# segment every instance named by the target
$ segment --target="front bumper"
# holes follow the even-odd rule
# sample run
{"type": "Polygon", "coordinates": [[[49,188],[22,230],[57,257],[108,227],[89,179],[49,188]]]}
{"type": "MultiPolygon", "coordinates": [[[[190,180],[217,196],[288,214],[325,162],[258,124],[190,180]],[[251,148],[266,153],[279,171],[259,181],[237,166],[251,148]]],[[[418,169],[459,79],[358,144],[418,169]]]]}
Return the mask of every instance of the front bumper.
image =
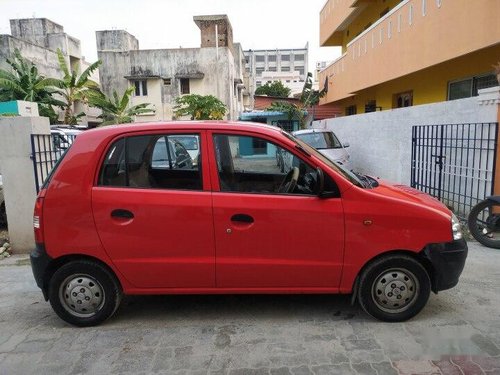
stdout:
{"type": "Polygon", "coordinates": [[[468,253],[468,249],[466,241],[463,239],[445,243],[432,243],[427,245],[421,253],[431,264],[434,270],[433,275],[432,291],[436,293],[443,290],[449,289],[457,285],[460,276],[463,270],[468,253]]]}
{"type": "Polygon", "coordinates": [[[45,285],[45,275],[48,267],[52,259],[46,252],[43,244],[37,244],[35,249],[31,252],[30,257],[33,274],[36,282],[37,286],[41,288],[44,296],[45,300],[48,300],[48,296],[47,285],[45,285]]]}

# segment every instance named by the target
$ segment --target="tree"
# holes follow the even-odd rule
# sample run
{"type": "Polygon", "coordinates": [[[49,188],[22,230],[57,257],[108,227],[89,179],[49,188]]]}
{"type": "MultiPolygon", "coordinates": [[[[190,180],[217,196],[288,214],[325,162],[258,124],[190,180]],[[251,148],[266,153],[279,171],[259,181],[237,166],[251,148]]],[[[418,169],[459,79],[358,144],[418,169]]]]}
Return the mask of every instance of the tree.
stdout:
{"type": "Polygon", "coordinates": [[[190,116],[192,120],[222,120],[227,110],[226,106],[217,98],[211,95],[205,95],[205,96],[194,94],[187,95],[184,95],[176,98],[176,104],[174,108],[175,117],[190,116]]]}
{"type": "Polygon", "coordinates": [[[302,107],[290,102],[284,101],[274,101],[270,106],[265,109],[271,111],[281,112],[287,115],[289,121],[298,120],[302,128],[303,127],[303,123],[305,119],[305,115],[304,111],[302,107]]]}
{"type": "Polygon", "coordinates": [[[62,79],[57,79],[56,82],[57,92],[61,95],[64,102],[61,107],[64,111],[64,123],[67,124],[73,125],[77,124],[79,118],[85,115],[85,113],[81,112],[77,114],[74,113],[74,104],[79,101],[84,103],[88,103],[89,99],[100,96],[102,95],[96,82],[92,81],[89,77],[98,67],[101,63],[100,59],[92,64],[79,75],[76,71],[70,72],[63,54],[59,48],[57,51],[59,65],[64,75],[62,79]]]}
{"type": "Polygon", "coordinates": [[[275,81],[271,83],[267,83],[262,86],[258,87],[255,92],[255,95],[266,95],[270,97],[277,97],[284,98],[289,97],[290,93],[291,93],[291,89],[283,85],[282,81],[275,81]]]}
{"type": "Polygon", "coordinates": [[[17,48],[11,58],[6,59],[7,64],[11,67],[11,71],[0,69],[0,101],[21,100],[29,101],[38,103],[39,111],[42,116],[49,117],[51,123],[57,122],[57,115],[52,106],[60,106],[65,104],[51,96],[58,91],[54,88],[58,85],[58,80],[52,78],[48,78],[38,73],[37,67],[30,61],[24,58],[17,48]]]}
{"type": "Polygon", "coordinates": [[[321,91],[312,89],[313,82],[312,81],[312,73],[308,72],[307,75],[306,81],[305,81],[300,100],[304,107],[311,107],[319,104],[319,99],[326,95],[327,89],[326,85],[321,91]]]}
{"type": "Polygon", "coordinates": [[[134,90],[134,87],[129,87],[120,98],[115,90],[113,92],[113,97],[109,98],[103,94],[99,96],[92,96],[89,99],[89,104],[102,110],[102,114],[97,118],[104,119],[100,126],[133,122],[133,117],[137,115],[148,113],[154,113],[154,109],[146,108],[151,104],[147,103],[144,103],[129,107],[130,98],[134,90]]]}

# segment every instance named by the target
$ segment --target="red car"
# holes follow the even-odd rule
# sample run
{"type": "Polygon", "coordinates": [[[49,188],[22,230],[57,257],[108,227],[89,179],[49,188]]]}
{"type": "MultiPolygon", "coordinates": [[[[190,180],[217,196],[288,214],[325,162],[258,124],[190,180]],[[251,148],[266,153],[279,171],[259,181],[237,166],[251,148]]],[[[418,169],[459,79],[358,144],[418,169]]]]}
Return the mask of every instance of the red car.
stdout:
{"type": "Polygon", "coordinates": [[[368,314],[385,321],[404,321],[416,315],[425,306],[431,291],[436,292],[456,286],[468,252],[458,221],[442,203],[420,191],[352,173],[343,169],[306,144],[277,128],[246,123],[208,122],[173,122],[165,123],[123,125],[93,130],[80,134],[50,175],[37,198],[34,214],[36,249],[30,254],[34,276],[45,297],[63,320],[78,326],[95,325],[110,317],[118,308],[122,295],[152,294],[271,293],[275,294],[292,293],[352,294],[368,314]],[[194,137],[200,147],[196,162],[186,161],[190,156],[182,145],[173,141],[183,136],[194,137]],[[282,172],[276,161],[277,150],[292,159],[289,169],[282,172]]]}

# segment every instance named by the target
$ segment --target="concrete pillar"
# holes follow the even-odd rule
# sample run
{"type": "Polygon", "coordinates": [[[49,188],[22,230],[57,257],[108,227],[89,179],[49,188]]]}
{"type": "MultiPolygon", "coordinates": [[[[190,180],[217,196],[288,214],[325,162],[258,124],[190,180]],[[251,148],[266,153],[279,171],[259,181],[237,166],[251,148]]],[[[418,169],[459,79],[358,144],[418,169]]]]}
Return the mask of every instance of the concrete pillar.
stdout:
{"type": "MultiPolygon", "coordinates": [[[[496,117],[494,114],[492,118],[496,118],[496,122],[500,124],[500,86],[484,89],[478,91],[478,102],[480,106],[484,108],[484,111],[496,111],[496,117]]],[[[499,130],[499,136],[496,141],[496,147],[497,151],[495,163],[494,179],[493,184],[493,195],[500,195],[500,146],[499,142],[500,134],[500,128],[499,130]]]]}
{"type": "Polygon", "coordinates": [[[31,134],[50,134],[49,120],[44,117],[0,117],[0,162],[1,168],[10,242],[14,253],[29,253],[34,247],[33,222],[33,210],[36,197],[35,181],[33,163],[30,157],[31,153],[31,134]]]}

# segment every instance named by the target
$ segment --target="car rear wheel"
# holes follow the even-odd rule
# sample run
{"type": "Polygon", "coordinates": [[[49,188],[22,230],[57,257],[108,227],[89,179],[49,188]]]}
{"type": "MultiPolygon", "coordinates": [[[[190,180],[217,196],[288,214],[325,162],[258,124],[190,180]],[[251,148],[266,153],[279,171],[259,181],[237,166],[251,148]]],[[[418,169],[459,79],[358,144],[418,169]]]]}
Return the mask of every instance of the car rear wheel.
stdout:
{"type": "Polygon", "coordinates": [[[99,324],[113,315],[117,309],[120,303],[122,294],[120,286],[114,275],[104,266],[96,262],[85,260],[80,261],[75,261],[65,264],[55,272],[50,281],[49,286],[49,300],[54,310],[60,318],[71,324],[78,326],[91,326],[99,324]]]}
{"type": "Polygon", "coordinates": [[[431,285],[429,276],[425,268],[416,260],[409,256],[399,254],[395,255],[389,255],[376,260],[368,265],[361,275],[359,284],[358,299],[361,306],[368,314],[382,321],[397,322],[408,320],[418,314],[426,304],[430,295],[431,285]]]}

